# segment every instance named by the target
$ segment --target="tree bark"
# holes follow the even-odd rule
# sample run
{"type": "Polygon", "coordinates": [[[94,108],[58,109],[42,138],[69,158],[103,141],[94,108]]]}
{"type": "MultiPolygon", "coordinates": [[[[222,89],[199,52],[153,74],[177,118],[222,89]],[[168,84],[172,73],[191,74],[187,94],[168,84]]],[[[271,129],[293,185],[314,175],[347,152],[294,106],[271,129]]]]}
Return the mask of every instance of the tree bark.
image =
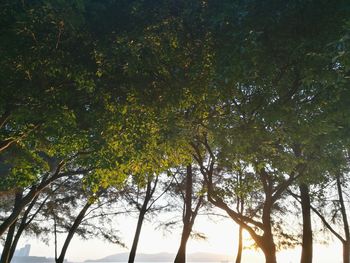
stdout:
{"type": "Polygon", "coordinates": [[[182,233],[180,246],[177,253],[175,258],[174,263],[185,263],[186,261],[186,250],[187,242],[189,238],[191,232],[190,230],[186,228],[186,229],[184,228],[182,233]]]}
{"type": "Polygon", "coordinates": [[[266,247],[266,250],[263,250],[265,257],[265,262],[268,263],[277,263],[276,256],[276,252],[274,243],[272,246],[271,244],[266,247]]]}
{"type": "MultiPolygon", "coordinates": [[[[11,252],[11,248],[13,240],[15,234],[16,226],[16,221],[17,221],[16,219],[10,227],[9,227],[6,238],[4,246],[1,257],[1,263],[6,263],[10,262],[11,258],[10,259],[11,252]]],[[[14,209],[12,210],[16,210],[19,205],[23,195],[23,193],[21,190],[20,192],[16,193],[14,205],[14,209]]]]}
{"type": "Polygon", "coordinates": [[[271,187],[269,182],[268,185],[265,191],[266,199],[265,197],[265,202],[263,208],[262,220],[263,224],[263,229],[264,233],[262,237],[262,241],[260,244],[260,246],[264,252],[265,258],[266,263],[276,263],[276,248],[273,237],[272,230],[271,213],[273,204],[272,197],[272,192],[271,187]]]}
{"type": "Polygon", "coordinates": [[[57,221],[55,213],[53,216],[54,226],[54,251],[55,259],[57,262],[58,256],[58,246],[57,231],[57,221]]]}
{"type": "Polygon", "coordinates": [[[265,227],[264,232],[260,246],[264,254],[266,263],[277,263],[276,256],[276,247],[274,241],[272,232],[271,227],[271,222],[270,215],[269,213],[268,220],[269,221],[265,221],[268,219],[264,219],[264,223],[265,227]]]}
{"type": "Polygon", "coordinates": [[[135,233],[131,250],[129,256],[128,263],[133,263],[135,259],[137,248],[143,223],[146,211],[147,210],[141,210],[138,218],[137,227],[135,233]]]}
{"type": "Polygon", "coordinates": [[[0,236],[2,236],[11,225],[15,223],[22,210],[24,209],[24,207],[32,201],[37,193],[35,193],[37,192],[33,190],[20,200],[18,206],[14,208],[10,216],[6,218],[6,219],[0,226],[0,236]]]}
{"type": "Polygon", "coordinates": [[[93,203],[88,201],[83,208],[79,213],[74,222],[72,226],[69,230],[69,232],[62,247],[60,255],[57,259],[56,257],[56,263],[63,263],[65,258],[66,253],[69,245],[76,231],[84,218],[87,211],[92,204],[93,203]]]}
{"type": "Polygon", "coordinates": [[[350,245],[349,241],[344,241],[342,245],[343,245],[343,263],[350,263],[350,245]]]}
{"type": "Polygon", "coordinates": [[[309,186],[303,183],[299,185],[299,186],[301,197],[302,214],[303,222],[303,235],[302,242],[301,263],[312,263],[313,253],[313,240],[312,233],[311,212],[311,208],[309,190],[309,186]]]}
{"type": "Polygon", "coordinates": [[[192,199],[193,185],[193,181],[192,166],[188,164],[187,169],[185,181],[185,193],[184,198],[185,196],[184,205],[185,203],[183,218],[183,228],[180,245],[177,254],[175,258],[174,263],[185,263],[186,261],[186,248],[189,237],[192,230],[191,221],[191,217],[194,216],[192,212],[192,199]]]}
{"type": "Polygon", "coordinates": [[[9,258],[9,262],[11,262],[18,244],[18,242],[23,233],[26,228],[32,221],[36,216],[42,208],[44,206],[46,199],[45,200],[28,220],[29,213],[30,213],[37,201],[38,197],[38,195],[37,195],[26,209],[23,215],[15,236],[12,243],[9,258]]]}
{"type": "Polygon", "coordinates": [[[243,248],[243,229],[240,225],[239,227],[238,244],[236,260],[235,262],[237,263],[241,263],[242,254],[243,248]]]}
{"type": "Polygon", "coordinates": [[[142,207],[141,207],[139,215],[136,229],[133,241],[132,247],[130,251],[128,262],[129,263],[134,263],[138,244],[142,227],[145,215],[147,212],[148,208],[148,204],[151,199],[155,189],[156,185],[154,185],[153,190],[151,184],[151,180],[150,180],[147,185],[146,194],[142,207]]]}
{"type": "Polygon", "coordinates": [[[341,182],[340,175],[337,175],[336,180],[337,188],[339,199],[340,209],[343,221],[344,227],[345,240],[343,243],[343,263],[350,263],[350,250],[349,252],[350,246],[350,235],[349,224],[347,216],[346,209],[344,202],[342,187],[341,182]]]}
{"type": "MultiPolygon", "coordinates": [[[[238,243],[236,259],[235,263],[241,263],[242,258],[243,246],[243,227],[241,226],[239,226],[238,243]]],[[[242,214],[243,214],[244,208],[244,202],[243,198],[239,197],[237,199],[237,211],[242,214]]],[[[242,177],[240,174],[238,178],[240,186],[242,183],[242,177]]]]}
{"type": "Polygon", "coordinates": [[[12,240],[13,240],[16,226],[16,222],[9,227],[5,242],[1,257],[1,263],[6,263],[10,262],[10,256],[12,240]]]}

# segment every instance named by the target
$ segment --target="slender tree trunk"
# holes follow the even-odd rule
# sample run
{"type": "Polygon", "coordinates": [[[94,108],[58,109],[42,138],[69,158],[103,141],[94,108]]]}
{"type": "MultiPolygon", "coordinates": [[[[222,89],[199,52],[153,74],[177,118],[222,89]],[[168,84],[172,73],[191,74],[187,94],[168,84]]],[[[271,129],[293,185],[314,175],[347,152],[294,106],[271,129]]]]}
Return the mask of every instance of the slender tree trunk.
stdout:
{"type": "Polygon", "coordinates": [[[343,263],[350,263],[350,250],[349,252],[350,246],[350,235],[349,224],[347,216],[346,209],[344,202],[342,187],[341,182],[340,175],[337,175],[336,181],[337,185],[337,189],[339,198],[340,209],[342,216],[344,226],[345,242],[343,242],[343,263]]]}
{"type": "Polygon", "coordinates": [[[137,224],[137,227],[135,233],[131,250],[129,256],[128,263],[133,263],[135,259],[137,248],[143,223],[146,211],[147,210],[141,210],[139,216],[137,224]]]}
{"type": "MultiPolygon", "coordinates": [[[[1,263],[6,263],[10,262],[11,258],[10,259],[11,252],[11,248],[15,233],[16,227],[16,221],[18,220],[15,220],[12,224],[8,229],[8,230],[4,246],[1,257],[1,263]]],[[[16,193],[14,205],[14,209],[12,210],[16,210],[20,203],[23,195],[23,191],[16,193]]]]}
{"type": "Polygon", "coordinates": [[[238,244],[238,246],[236,260],[235,262],[237,263],[241,263],[242,254],[243,248],[243,229],[240,225],[239,227],[238,244]]]}
{"type": "Polygon", "coordinates": [[[8,258],[10,263],[13,257],[18,244],[18,242],[24,230],[24,227],[21,225],[17,231],[17,232],[13,240],[10,251],[9,258],[8,258]]]}
{"type": "Polygon", "coordinates": [[[54,225],[54,248],[55,260],[57,263],[58,257],[58,247],[57,232],[57,223],[56,216],[54,213],[53,217],[54,225]]]}
{"type": "Polygon", "coordinates": [[[311,212],[310,198],[309,191],[309,187],[305,184],[301,183],[299,187],[301,196],[302,215],[303,219],[303,235],[302,242],[301,263],[312,263],[313,253],[313,240],[312,233],[311,212]]]}
{"type": "Polygon", "coordinates": [[[5,242],[1,257],[1,263],[6,263],[10,262],[10,258],[9,260],[10,255],[12,240],[13,240],[16,226],[16,223],[12,224],[8,230],[8,231],[5,242]]]}
{"type": "MultiPolygon", "coordinates": [[[[237,253],[236,258],[236,263],[241,263],[242,258],[243,246],[243,227],[241,226],[239,226],[238,243],[237,253]]],[[[244,208],[244,202],[242,198],[238,197],[237,200],[237,211],[241,214],[243,214],[244,208]]],[[[242,177],[240,174],[238,178],[240,186],[242,183],[242,177]]]]}
{"type": "Polygon", "coordinates": [[[343,247],[343,263],[350,263],[350,245],[349,241],[345,241],[345,243],[344,241],[342,245],[343,247]]]}
{"type": "Polygon", "coordinates": [[[183,214],[183,229],[182,233],[180,246],[178,250],[177,254],[175,258],[174,263],[185,263],[186,261],[186,248],[189,237],[192,230],[191,221],[192,214],[192,199],[193,185],[193,181],[192,166],[188,164],[187,168],[185,182],[184,209],[183,214]]]}
{"type": "Polygon", "coordinates": [[[84,218],[87,211],[92,204],[93,203],[88,201],[78,215],[75,220],[72,226],[69,231],[62,248],[60,255],[56,260],[56,263],[63,263],[65,258],[66,253],[70,243],[79,226],[84,218]]]}
{"type": "Polygon", "coordinates": [[[24,231],[27,227],[33,220],[43,207],[47,199],[47,197],[41,204],[37,210],[32,214],[30,218],[28,218],[29,214],[33,208],[37,201],[38,197],[38,194],[32,201],[28,207],[27,208],[22,217],[21,222],[17,230],[16,234],[12,243],[9,258],[9,262],[11,262],[18,244],[19,240],[22,235],[24,231]]]}
{"type": "Polygon", "coordinates": [[[142,207],[141,207],[139,215],[136,229],[135,233],[131,250],[129,256],[128,263],[134,263],[138,244],[144,219],[145,215],[147,212],[148,208],[148,204],[154,192],[156,186],[155,184],[152,190],[151,181],[149,181],[147,185],[146,194],[142,207]]]}
{"type": "Polygon", "coordinates": [[[34,191],[29,192],[24,198],[21,198],[17,207],[14,207],[14,208],[10,216],[6,218],[2,224],[0,226],[0,236],[2,236],[6,231],[17,219],[24,207],[32,201],[35,196],[35,195],[34,191]]]}
{"type": "Polygon", "coordinates": [[[37,211],[33,214],[29,220],[28,219],[29,214],[32,209],[36,203],[38,198],[38,196],[36,196],[27,208],[22,217],[21,221],[19,225],[16,233],[12,242],[12,243],[9,256],[9,262],[11,262],[18,244],[19,240],[23,233],[26,228],[34,218],[41,209],[43,206],[43,204],[41,205],[37,211]]]}

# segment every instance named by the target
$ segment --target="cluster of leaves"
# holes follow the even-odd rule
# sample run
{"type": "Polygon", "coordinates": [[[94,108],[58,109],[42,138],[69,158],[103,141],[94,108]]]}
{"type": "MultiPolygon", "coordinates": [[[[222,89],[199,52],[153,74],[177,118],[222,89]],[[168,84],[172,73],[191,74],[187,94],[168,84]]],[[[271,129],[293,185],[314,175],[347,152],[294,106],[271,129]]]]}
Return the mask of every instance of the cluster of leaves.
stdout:
{"type": "MultiPolygon", "coordinates": [[[[345,152],[349,147],[349,47],[349,8],[346,0],[336,4],[329,1],[239,1],[188,1],[92,0],[56,1],[42,0],[14,2],[7,0],[0,4],[0,159],[0,192],[30,191],[58,170],[70,171],[85,170],[77,180],[85,195],[87,190],[96,193],[111,186],[124,188],[130,177],[141,186],[145,186],[149,177],[193,162],[193,155],[203,154],[203,163],[196,162],[198,171],[215,160],[214,175],[215,194],[227,203],[234,203],[239,199],[245,199],[247,217],[256,219],[261,217],[261,208],[266,196],[259,174],[266,171],[271,189],[276,189],[285,182],[314,184],[326,181],[339,170],[345,173],[347,165],[345,152]],[[192,145],[202,145],[196,153],[192,145]]],[[[285,244],[289,244],[281,230],[276,223],[275,229],[285,244]]],[[[283,204],[275,203],[273,211],[284,212],[283,204]]]]}

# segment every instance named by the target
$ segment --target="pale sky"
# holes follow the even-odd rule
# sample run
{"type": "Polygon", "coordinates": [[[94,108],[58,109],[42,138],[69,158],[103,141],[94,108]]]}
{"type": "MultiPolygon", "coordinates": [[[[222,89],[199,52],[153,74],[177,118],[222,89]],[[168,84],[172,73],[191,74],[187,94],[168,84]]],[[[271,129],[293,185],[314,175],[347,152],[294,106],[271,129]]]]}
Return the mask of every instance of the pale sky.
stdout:
{"type": "MultiPolygon", "coordinates": [[[[196,252],[209,252],[230,255],[235,255],[236,249],[237,226],[229,219],[224,219],[217,222],[213,222],[204,216],[199,216],[196,222],[196,229],[204,233],[208,236],[208,240],[204,241],[189,240],[187,248],[189,253],[196,252]]],[[[176,253],[179,243],[181,230],[177,229],[170,234],[165,235],[159,230],[155,230],[153,224],[146,221],[142,230],[138,248],[138,252],[143,253],[152,253],[165,252],[176,253]]],[[[99,240],[92,239],[84,242],[75,236],[68,250],[67,257],[68,260],[77,262],[89,259],[98,259],[116,253],[126,252],[128,250],[99,240]]],[[[321,263],[336,263],[341,262],[342,256],[342,252],[340,243],[336,241],[331,245],[315,245],[314,252],[314,262],[321,263]]],[[[28,243],[32,245],[30,255],[35,256],[40,256],[53,257],[54,253],[53,244],[48,246],[34,239],[23,238],[19,245],[21,247],[28,243]]],[[[115,223],[119,225],[120,232],[124,242],[130,247],[136,224],[136,219],[129,217],[122,217],[115,223]]],[[[284,251],[278,254],[278,260],[282,263],[296,263],[300,261],[300,248],[288,251],[284,251]]],[[[243,257],[243,263],[264,263],[264,256],[258,251],[245,250],[243,257]]]]}

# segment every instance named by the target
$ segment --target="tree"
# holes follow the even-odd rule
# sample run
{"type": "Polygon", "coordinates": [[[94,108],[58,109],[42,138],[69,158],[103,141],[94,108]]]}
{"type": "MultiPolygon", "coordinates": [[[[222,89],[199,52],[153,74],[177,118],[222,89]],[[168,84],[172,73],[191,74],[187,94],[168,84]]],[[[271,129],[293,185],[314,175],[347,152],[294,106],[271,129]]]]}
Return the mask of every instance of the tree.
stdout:
{"type": "Polygon", "coordinates": [[[207,142],[205,142],[210,159],[205,160],[198,146],[194,144],[195,155],[194,156],[201,168],[208,190],[208,200],[214,205],[222,209],[238,224],[248,231],[252,238],[265,254],[266,262],[276,262],[276,246],[274,242],[272,212],[277,208],[276,203],[282,196],[287,187],[298,177],[298,174],[293,174],[283,180],[278,178],[279,174],[275,171],[266,167],[252,167],[252,174],[249,176],[256,189],[255,191],[251,191],[250,195],[256,195],[253,205],[256,205],[251,209],[245,211],[251,213],[247,215],[239,213],[240,209],[237,211],[229,206],[224,198],[224,193],[221,189],[222,185],[219,184],[220,178],[226,176],[221,174],[226,172],[223,167],[217,166],[216,162],[217,158],[209,146],[207,142]],[[208,166],[204,165],[208,162],[208,166]]]}
{"type": "Polygon", "coordinates": [[[176,179],[176,175],[173,175],[175,179],[178,195],[179,193],[183,200],[182,217],[183,227],[181,237],[181,242],[174,261],[176,263],[182,263],[186,262],[186,248],[187,242],[193,230],[193,226],[200,209],[204,205],[203,184],[199,181],[200,188],[196,187],[198,179],[193,168],[191,163],[186,166],[186,170],[184,178],[180,181],[176,179]]]}
{"type": "MultiPolygon", "coordinates": [[[[334,151],[329,158],[333,164],[333,168],[330,167],[328,171],[328,175],[324,180],[324,182],[320,182],[316,187],[312,194],[312,199],[313,201],[310,205],[311,212],[314,212],[324,225],[343,245],[343,262],[349,262],[350,258],[349,250],[350,252],[349,237],[350,237],[345,196],[344,188],[347,188],[347,181],[345,180],[345,176],[348,171],[348,162],[346,159],[347,154],[345,150],[338,150],[342,147],[338,145],[336,148],[337,154],[334,151]],[[340,229],[337,228],[337,225],[341,225],[340,229]]],[[[291,195],[301,203],[301,196],[295,194],[291,191],[291,195]]]]}
{"type": "Polygon", "coordinates": [[[128,203],[136,208],[138,212],[138,217],[137,224],[133,240],[132,247],[131,246],[128,262],[134,262],[136,254],[138,244],[141,233],[142,226],[146,215],[156,211],[158,212],[165,208],[165,206],[155,206],[155,204],[168,190],[169,186],[165,184],[164,189],[161,189],[159,194],[157,191],[161,186],[160,183],[160,175],[156,175],[152,176],[150,175],[145,178],[140,176],[138,183],[133,177],[134,182],[129,186],[127,188],[125,194],[125,198],[128,203]]]}
{"type": "MultiPolygon", "coordinates": [[[[324,2],[293,3],[287,6],[281,2],[261,1],[257,3],[247,2],[218,4],[210,3],[213,17],[219,13],[223,14],[218,20],[213,35],[213,48],[218,51],[215,55],[217,78],[217,86],[222,87],[226,96],[230,95],[232,99],[222,98],[209,123],[217,121],[222,128],[230,130],[233,136],[225,142],[231,144],[232,140],[240,140],[240,148],[231,149],[232,152],[245,151],[243,159],[248,158],[247,163],[257,156],[253,152],[255,143],[257,150],[267,153],[267,156],[261,155],[259,161],[268,159],[268,170],[273,166],[270,154],[269,145],[282,143],[280,147],[274,148],[278,157],[291,158],[291,163],[300,162],[299,168],[305,166],[304,177],[314,177],[317,173],[310,174],[310,169],[315,162],[310,161],[318,151],[315,144],[323,138],[322,133],[333,133],[335,119],[330,120],[332,113],[324,103],[333,103],[332,98],[336,94],[342,93],[337,81],[337,74],[332,65],[332,54],[329,50],[329,44],[337,40],[342,33],[342,20],[335,19],[334,15],[345,18],[345,12],[340,6],[345,7],[347,3],[343,2],[338,6],[324,2]],[[263,136],[271,132],[276,134],[271,138],[270,143],[254,139],[254,121],[258,121],[255,135],[263,136]],[[299,144],[303,153],[300,157],[290,155],[281,148],[293,150],[299,144]],[[247,138],[250,131],[255,142],[251,144],[238,135],[244,131],[247,138]],[[231,117],[222,118],[223,122],[217,116],[224,115],[231,111],[231,117]],[[237,124],[242,124],[242,130],[229,129],[237,124]],[[316,27],[325,34],[314,35],[316,27]],[[331,16],[323,10],[333,10],[331,16]],[[332,87],[332,96],[327,87],[332,87]],[[318,134],[313,134],[309,131],[318,131],[318,134]],[[239,43],[235,49],[235,43],[239,43]]],[[[304,245],[303,252],[303,262],[311,262],[310,246],[304,245]]],[[[292,169],[286,162],[284,167],[277,165],[279,170],[291,176],[292,169]]],[[[305,238],[312,242],[310,238],[311,233],[310,228],[305,233],[305,238]]],[[[304,209],[306,222],[308,217],[308,204],[304,209]]],[[[298,167],[294,165],[295,173],[301,174],[298,167]]],[[[214,145],[213,152],[220,151],[214,145]]],[[[323,142],[323,148],[328,144],[323,142]]],[[[275,179],[270,183],[276,184],[275,179]]]]}

